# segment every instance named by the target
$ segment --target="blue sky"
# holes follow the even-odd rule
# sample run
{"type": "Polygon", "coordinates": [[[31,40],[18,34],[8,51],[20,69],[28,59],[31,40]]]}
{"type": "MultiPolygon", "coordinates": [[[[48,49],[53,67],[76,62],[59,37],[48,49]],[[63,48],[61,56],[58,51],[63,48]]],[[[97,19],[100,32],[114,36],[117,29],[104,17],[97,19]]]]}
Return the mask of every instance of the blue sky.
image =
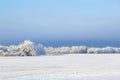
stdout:
{"type": "Polygon", "coordinates": [[[27,39],[34,40],[49,40],[47,39],[58,40],[80,39],[85,40],[90,39],[96,40],[94,39],[103,40],[109,40],[111,39],[120,40],[120,0],[0,0],[0,36],[1,40],[23,40],[27,39]]]}

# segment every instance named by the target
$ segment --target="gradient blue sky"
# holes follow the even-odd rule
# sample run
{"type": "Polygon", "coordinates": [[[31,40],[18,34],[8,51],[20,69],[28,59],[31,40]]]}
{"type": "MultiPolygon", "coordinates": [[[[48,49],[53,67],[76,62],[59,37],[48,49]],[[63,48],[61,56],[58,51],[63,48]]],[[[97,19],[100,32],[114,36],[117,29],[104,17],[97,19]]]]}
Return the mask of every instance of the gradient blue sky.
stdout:
{"type": "Polygon", "coordinates": [[[53,39],[57,40],[68,39],[79,39],[86,40],[88,39],[109,40],[111,39],[120,40],[120,0],[0,0],[0,39],[3,40],[22,40],[27,39],[34,40],[32,39],[38,40],[42,40],[53,39]]]}

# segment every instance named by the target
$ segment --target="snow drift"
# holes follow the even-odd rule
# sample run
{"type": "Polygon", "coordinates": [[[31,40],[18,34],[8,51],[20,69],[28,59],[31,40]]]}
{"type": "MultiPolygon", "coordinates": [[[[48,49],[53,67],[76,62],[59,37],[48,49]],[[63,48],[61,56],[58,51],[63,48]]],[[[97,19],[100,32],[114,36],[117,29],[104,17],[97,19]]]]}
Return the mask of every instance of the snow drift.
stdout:
{"type": "Polygon", "coordinates": [[[18,45],[2,46],[0,46],[0,56],[32,56],[41,55],[45,53],[43,46],[41,44],[37,45],[36,45],[32,42],[28,40],[25,40],[24,42],[18,45]]]}

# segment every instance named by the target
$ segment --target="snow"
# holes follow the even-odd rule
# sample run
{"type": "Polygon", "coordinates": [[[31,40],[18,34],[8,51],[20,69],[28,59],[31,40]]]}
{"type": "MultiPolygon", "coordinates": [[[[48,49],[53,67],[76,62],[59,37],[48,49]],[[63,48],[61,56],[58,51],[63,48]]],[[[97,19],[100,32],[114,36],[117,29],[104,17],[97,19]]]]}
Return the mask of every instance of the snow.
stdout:
{"type": "Polygon", "coordinates": [[[0,46],[0,56],[32,56],[41,55],[45,55],[45,51],[43,45],[40,44],[36,45],[31,41],[29,40],[25,40],[25,41],[17,45],[4,46],[0,46]]]}
{"type": "Polygon", "coordinates": [[[110,53],[108,54],[112,53],[117,54],[115,53],[119,54],[120,52],[120,48],[118,47],[105,47],[101,48],[93,47],[79,46],[74,46],[70,47],[61,47],[55,48],[57,47],[53,48],[55,47],[45,47],[45,50],[46,54],[71,54],[75,53],[84,54],[88,53],[89,54],[102,54],[105,53],[103,54],[107,53],[106,54],[110,53]]]}
{"type": "Polygon", "coordinates": [[[109,54],[107,53],[111,54],[109,53],[114,54],[119,54],[120,52],[120,48],[118,47],[106,47],[100,48],[94,47],[78,46],[73,46],[69,47],[71,46],[65,47],[54,47],[56,48],[52,47],[45,47],[44,45],[40,44],[33,44],[35,43],[29,40],[26,40],[21,43],[17,45],[13,45],[5,46],[0,45],[0,56],[37,56],[49,54],[77,54],[75,53],[80,54],[104,54],[102,53],[109,54]]]}
{"type": "Polygon", "coordinates": [[[120,54],[70,54],[66,55],[55,55],[39,56],[21,57],[0,57],[0,80],[120,80],[120,54]]]}

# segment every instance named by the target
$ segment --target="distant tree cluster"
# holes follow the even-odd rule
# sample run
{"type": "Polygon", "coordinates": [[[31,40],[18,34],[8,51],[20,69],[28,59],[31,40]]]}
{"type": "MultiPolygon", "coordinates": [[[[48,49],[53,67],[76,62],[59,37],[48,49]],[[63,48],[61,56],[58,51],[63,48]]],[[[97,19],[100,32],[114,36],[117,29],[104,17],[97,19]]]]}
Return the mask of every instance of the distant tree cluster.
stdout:
{"type": "Polygon", "coordinates": [[[0,56],[35,56],[49,54],[73,54],[77,53],[80,54],[78,53],[84,54],[88,54],[86,53],[91,54],[100,54],[104,53],[102,54],[107,53],[120,53],[120,48],[113,47],[97,48],[92,47],[80,46],[64,47],[52,48],[54,47],[44,47],[44,46],[40,44],[36,45],[32,42],[29,40],[25,40],[24,42],[18,45],[2,46],[0,46],[0,56]]]}
{"type": "Polygon", "coordinates": [[[110,47],[107,47],[103,48],[88,48],[87,53],[120,53],[120,48],[110,47]]]}
{"type": "Polygon", "coordinates": [[[45,48],[46,53],[49,54],[65,54],[78,53],[87,53],[87,47],[85,46],[74,46],[70,47],[65,47],[55,48],[51,47],[45,48]]]}
{"type": "Polygon", "coordinates": [[[46,53],[45,52],[43,46],[39,44],[40,45],[36,45],[32,42],[28,40],[27,40],[22,43],[18,45],[2,46],[0,46],[0,56],[34,56],[38,55],[46,53]]]}
{"type": "Polygon", "coordinates": [[[45,48],[46,53],[49,54],[66,54],[79,53],[83,53],[93,54],[97,53],[95,54],[100,53],[120,53],[120,48],[111,47],[99,48],[91,48],[84,46],[74,46],[70,47],[61,47],[57,48],[49,47],[45,48]]]}

